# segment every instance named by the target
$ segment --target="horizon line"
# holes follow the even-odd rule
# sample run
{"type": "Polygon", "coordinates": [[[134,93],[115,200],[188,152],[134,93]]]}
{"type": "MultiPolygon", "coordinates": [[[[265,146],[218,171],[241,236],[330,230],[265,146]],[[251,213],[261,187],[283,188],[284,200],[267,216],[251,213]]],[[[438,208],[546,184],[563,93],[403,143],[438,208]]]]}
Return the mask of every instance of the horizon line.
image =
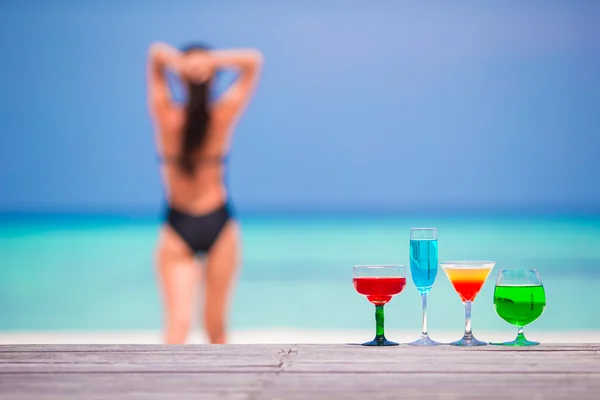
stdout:
{"type": "MultiPolygon", "coordinates": [[[[527,207],[515,208],[439,208],[435,209],[417,208],[347,208],[331,208],[327,207],[317,208],[246,208],[233,206],[234,214],[245,217],[294,216],[354,216],[358,217],[381,216],[413,216],[417,217],[428,216],[466,217],[473,216],[554,216],[589,217],[600,217],[600,209],[594,208],[539,207],[533,208],[527,207]]],[[[124,209],[117,210],[113,209],[39,210],[29,210],[25,209],[5,210],[0,209],[0,218],[37,217],[87,217],[142,218],[162,218],[165,212],[162,208],[158,210],[140,209],[136,210],[124,209]]]]}

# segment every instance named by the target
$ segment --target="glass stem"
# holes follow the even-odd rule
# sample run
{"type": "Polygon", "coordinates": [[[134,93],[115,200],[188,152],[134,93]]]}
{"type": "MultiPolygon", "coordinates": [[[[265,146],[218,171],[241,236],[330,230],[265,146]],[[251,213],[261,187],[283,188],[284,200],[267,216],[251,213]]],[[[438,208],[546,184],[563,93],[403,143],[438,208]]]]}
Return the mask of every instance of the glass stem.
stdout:
{"type": "Polygon", "coordinates": [[[425,293],[421,293],[422,303],[422,337],[426,337],[428,336],[427,319],[427,292],[423,292],[425,293]]]}
{"type": "Polygon", "coordinates": [[[385,340],[384,331],[384,306],[382,305],[376,305],[375,307],[376,333],[375,341],[379,344],[383,344],[385,340]]]}
{"type": "Polygon", "coordinates": [[[468,340],[473,339],[471,323],[471,310],[472,302],[470,301],[466,301],[464,302],[465,310],[465,328],[464,339],[468,340]]]}
{"type": "Polygon", "coordinates": [[[518,331],[517,338],[516,336],[515,342],[526,342],[527,340],[524,335],[523,331],[523,327],[522,326],[518,326],[518,331]]]}

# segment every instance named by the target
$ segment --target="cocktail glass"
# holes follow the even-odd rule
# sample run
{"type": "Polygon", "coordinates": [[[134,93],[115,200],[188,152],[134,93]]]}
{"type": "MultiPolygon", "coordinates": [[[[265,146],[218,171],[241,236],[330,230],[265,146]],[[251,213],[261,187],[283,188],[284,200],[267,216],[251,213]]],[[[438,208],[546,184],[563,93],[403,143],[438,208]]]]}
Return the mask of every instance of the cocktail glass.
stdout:
{"type": "Polygon", "coordinates": [[[404,289],[406,285],[406,274],[405,267],[401,265],[359,265],[354,267],[353,272],[353,284],[356,291],[360,294],[366,297],[368,301],[375,305],[376,335],[374,340],[364,343],[363,346],[394,346],[399,344],[388,340],[384,336],[384,305],[388,303],[394,296],[400,294],[404,289]]]}
{"type": "Polygon", "coordinates": [[[493,261],[445,261],[440,263],[443,270],[444,270],[455,290],[462,300],[465,308],[465,332],[463,338],[449,344],[457,346],[482,346],[487,345],[487,343],[476,339],[472,334],[471,319],[471,309],[472,303],[488,277],[495,264],[493,261]]]}
{"type": "Polygon", "coordinates": [[[514,341],[491,344],[509,346],[530,346],[537,345],[540,343],[527,340],[523,333],[524,326],[529,324],[541,316],[546,306],[546,299],[545,290],[538,272],[536,269],[523,269],[507,270],[503,269],[499,271],[494,292],[494,304],[497,314],[508,323],[517,326],[518,330],[517,336],[514,341]]]}
{"type": "Polygon", "coordinates": [[[421,337],[417,340],[408,344],[415,346],[433,346],[442,344],[431,339],[428,334],[427,323],[427,296],[435,281],[438,270],[438,241],[436,228],[412,228],[410,234],[410,267],[412,280],[421,296],[422,302],[422,330],[421,337]]]}

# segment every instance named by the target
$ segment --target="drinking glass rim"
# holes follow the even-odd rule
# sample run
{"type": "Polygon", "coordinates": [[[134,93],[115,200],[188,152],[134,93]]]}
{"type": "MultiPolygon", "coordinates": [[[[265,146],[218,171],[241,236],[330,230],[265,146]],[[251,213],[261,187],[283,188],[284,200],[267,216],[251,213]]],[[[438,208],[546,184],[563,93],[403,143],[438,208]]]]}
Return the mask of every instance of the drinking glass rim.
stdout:
{"type": "Polygon", "coordinates": [[[513,268],[509,269],[507,268],[503,268],[498,271],[498,274],[508,271],[532,271],[536,273],[540,273],[539,272],[537,268],[513,268]]]}
{"type": "Polygon", "coordinates": [[[456,261],[450,260],[448,261],[440,261],[439,263],[442,268],[459,269],[476,269],[487,268],[491,269],[495,266],[496,262],[487,260],[460,260],[456,261]]]}
{"type": "Polygon", "coordinates": [[[414,240],[419,241],[438,241],[438,232],[436,227],[414,227],[410,229],[410,234],[409,234],[411,242],[414,240]]]}
{"type": "Polygon", "coordinates": [[[401,264],[360,264],[358,265],[354,265],[353,269],[362,268],[369,269],[374,268],[372,269],[391,268],[406,268],[406,266],[401,264]]]}

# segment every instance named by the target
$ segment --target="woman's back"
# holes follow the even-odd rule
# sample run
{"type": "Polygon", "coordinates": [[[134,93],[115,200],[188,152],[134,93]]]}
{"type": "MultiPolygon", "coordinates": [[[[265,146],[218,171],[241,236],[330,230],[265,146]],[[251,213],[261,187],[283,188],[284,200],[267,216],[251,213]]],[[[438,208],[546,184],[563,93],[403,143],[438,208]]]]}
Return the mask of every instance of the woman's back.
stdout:
{"type": "Polygon", "coordinates": [[[157,122],[156,137],[158,151],[162,159],[162,174],[168,202],[179,209],[194,213],[202,213],[213,209],[224,202],[228,195],[225,183],[226,163],[230,145],[232,129],[230,122],[216,107],[211,110],[211,123],[208,129],[202,145],[192,156],[194,169],[189,172],[182,169],[180,163],[183,154],[182,147],[186,115],[185,108],[174,108],[159,117],[157,122]]]}

